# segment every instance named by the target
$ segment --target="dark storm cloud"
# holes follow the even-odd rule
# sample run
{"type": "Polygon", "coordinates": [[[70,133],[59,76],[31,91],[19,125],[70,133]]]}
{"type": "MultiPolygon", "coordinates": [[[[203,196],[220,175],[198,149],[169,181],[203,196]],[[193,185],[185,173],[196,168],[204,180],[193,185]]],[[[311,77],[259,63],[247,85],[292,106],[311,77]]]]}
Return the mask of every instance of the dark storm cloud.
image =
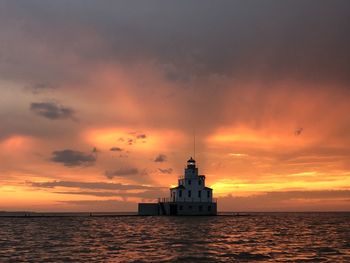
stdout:
{"type": "Polygon", "coordinates": [[[68,167],[85,166],[93,165],[96,161],[96,157],[91,154],[87,154],[79,151],[69,150],[71,149],[66,149],[64,150],[59,151],[55,151],[51,154],[53,155],[51,159],[54,162],[63,164],[63,165],[68,167]]]}
{"type": "Polygon", "coordinates": [[[167,160],[167,156],[164,154],[159,154],[159,155],[155,157],[154,162],[165,162],[167,160]]]}
{"type": "Polygon", "coordinates": [[[33,187],[42,188],[54,188],[58,187],[73,188],[87,189],[94,190],[150,190],[154,189],[156,190],[160,188],[156,187],[139,185],[126,184],[116,183],[92,182],[67,181],[50,181],[48,182],[26,182],[33,187]]]}
{"type": "Polygon", "coordinates": [[[1,1],[0,10],[3,43],[0,48],[2,60],[0,72],[11,77],[49,74],[53,79],[60,75],[70,75],[71,67],[66,67],[65,63],[72,63],[68,57],[73,54],[86,63],[87,68],[90,61],[121,61],[127,63],[136,62],[141,58],[150,58],[161,66],[168,65],[164,76],[171,81],[186,80],[193,75],[204,74],[231,74],[235,77],[242,75],[249,76],[258,74],[262,78],[284,78],[349,83],[350,37],[348,33],[350,29],[348,14],[350,2],[345,0],[325,1],[278,0],[256,1],[149,1],[145,2],[133,1],[124,2],[90,1],[86,0],[45,2],[36,0],[31,0],[19,3],[15,1],[1,1]],[[35,54],[41,50],[32,46],[40,46],[48,58],[60,54],[53,63],[35,54]],[[49,70],[43,66],[43,73],[31,65],[42,66],[46,64],[49,70]]]}
{"type": "Polygon", "coordinates": [[[133,176],[139,174],[139,170],[137,168],[131,167],[123,167],[125,168],[120,168],[116,170],[112,171],[106,171],[105,174],[107,178],[112,179],[114,177],[126,177],[133,176]]]}
{"type": "Polygon", "coordinates": [[[62,106],[52,102],[41,102],[37,103],[31,103],[30,108],[31,111],[38,115],[52,120],[65,119],[70,119],[75,120],[74,114],[74,110],[70,108],[62,106]]]}

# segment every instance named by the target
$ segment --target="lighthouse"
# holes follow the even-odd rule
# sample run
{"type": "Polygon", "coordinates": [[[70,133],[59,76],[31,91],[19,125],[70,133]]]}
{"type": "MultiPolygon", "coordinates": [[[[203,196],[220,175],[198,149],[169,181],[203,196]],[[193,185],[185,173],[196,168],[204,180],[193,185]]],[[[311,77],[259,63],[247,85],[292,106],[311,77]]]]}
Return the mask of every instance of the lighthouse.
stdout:
{"type": "Polygon", "coordinates": [[[163,198],[159,198],[157,203],[140,203],[138,209],[139,215],[217,215],[217,205],[216,201],[213,197],[213,190],[205,185],[205,175],[200,175],[195,160],[191,157],[187,162],[187,164],[184,170],[184,174],[178,178],[178,186],[170,188],[170,197],[163,198]]]}

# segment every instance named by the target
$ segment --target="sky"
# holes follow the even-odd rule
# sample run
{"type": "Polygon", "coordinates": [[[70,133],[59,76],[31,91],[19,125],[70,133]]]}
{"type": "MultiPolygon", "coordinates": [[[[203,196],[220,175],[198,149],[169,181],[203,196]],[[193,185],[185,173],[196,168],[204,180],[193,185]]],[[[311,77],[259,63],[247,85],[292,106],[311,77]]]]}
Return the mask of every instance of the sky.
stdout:
{"type": "Polygon", "coordinates": [[[195,157],[201,174],[206,174],[206,185],[213,188],[219,211],[350,211],[350,36],[349,1],[250,0],[246,1],[160,1],[22,0],[2,0],[0,7],[0,211],[137,211],[137,202],[150,202],[156,198],[169,196],[169,187],[175,186],[189,157],[193,155],[193,133],[196,137],[195,157]]]}

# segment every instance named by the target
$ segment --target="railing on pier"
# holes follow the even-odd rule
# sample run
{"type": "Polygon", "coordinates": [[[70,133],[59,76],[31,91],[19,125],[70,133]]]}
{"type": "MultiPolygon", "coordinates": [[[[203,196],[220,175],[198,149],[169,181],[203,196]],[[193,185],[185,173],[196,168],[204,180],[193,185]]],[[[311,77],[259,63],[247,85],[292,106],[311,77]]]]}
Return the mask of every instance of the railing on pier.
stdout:
{"type": "MultiPolygon", "coordinates": [[[[207,202],[207,200],[199,200],[196,198],[185,198],[178,200],[174,199],[176,198],[162,197],[164,198],[158,198],[158,203],[174,202],[178,201],[176,202],[207,202]]],[[[213,203],[217,203],[217,198],[212,198],[211,202],[213,203]]]]}
{"type": "Polygon", "coordinates": [[[170,202],[174,202],[174,199],[173,198],[165,197],[163,198],[158,198],[158,202],[161,203],[170,202]]]}

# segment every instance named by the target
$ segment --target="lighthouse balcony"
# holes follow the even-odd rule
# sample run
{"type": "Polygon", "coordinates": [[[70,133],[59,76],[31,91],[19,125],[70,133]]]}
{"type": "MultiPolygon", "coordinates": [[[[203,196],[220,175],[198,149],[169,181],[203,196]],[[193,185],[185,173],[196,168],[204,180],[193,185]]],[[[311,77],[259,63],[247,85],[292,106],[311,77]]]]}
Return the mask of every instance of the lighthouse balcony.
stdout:
{"type": "Polygon", "coordinates": [[[191,202],[198,202],[213,203],[217,203],[217,198],[212,198],[211,200],[196,198],[184,198],[178,199],[169,197],[165,197],[163,198],[158,198],[158,203],[169,203],[182,202],[186,203],[191,202]]]}

